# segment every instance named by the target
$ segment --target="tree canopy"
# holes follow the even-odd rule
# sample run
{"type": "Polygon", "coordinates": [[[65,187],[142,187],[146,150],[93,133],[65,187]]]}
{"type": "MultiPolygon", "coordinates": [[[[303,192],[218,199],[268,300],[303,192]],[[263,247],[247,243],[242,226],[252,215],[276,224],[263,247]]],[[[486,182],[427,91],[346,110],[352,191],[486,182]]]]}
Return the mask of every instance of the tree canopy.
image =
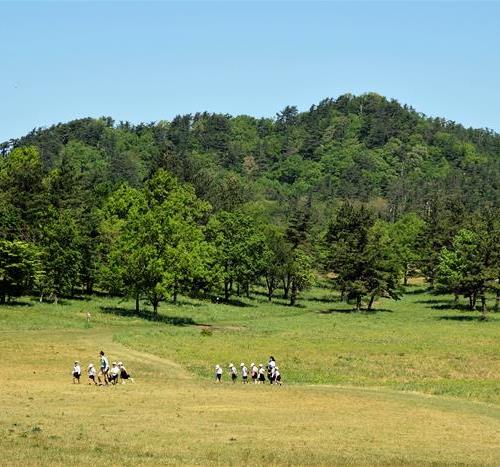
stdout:
{"type": "MultiPolygon", "coordinates": [[[[24,289],[55,298],[80,290],[91,294],[95,287],[105,291],[149,301],[156,310],[160,301],[185,293],[222,293],[227,301],[233,294],[250,293],[253,285],[265,286],[269,301],[283,288],[283,296],[294,304],[302,290],[323,275],[358,307],[372,308],[378,297],[399,297],[399,285],[414,275],[424,275],[436,291],[445,290],[480,298],[498,290],[498,225],[500,178],[500,135],[486,129],[473,129],[439,118],[429,118],[407,106],[373,93],[356,96],[348,94],[324,100],[304,112],[289,104],[272,119],[204,112],[177,116],[170,121],[134,125],[105,117],[98,119],[86,118],[34,130],[22,137],[0,144],[0,239],[6,252],[18,245],[20,258],[38,258],[44,279],[39,281],[16,259],[18,279],[3,279],[5,284],[25,284],[24,289]],[[480,285],[471,293],[470,277],[482,277],[480,285]]],[[[0,266],[6,271],[10,260],[4,259],[0,266]]],[[[14,293],[14,285],[3,286],[14,293]]]]}

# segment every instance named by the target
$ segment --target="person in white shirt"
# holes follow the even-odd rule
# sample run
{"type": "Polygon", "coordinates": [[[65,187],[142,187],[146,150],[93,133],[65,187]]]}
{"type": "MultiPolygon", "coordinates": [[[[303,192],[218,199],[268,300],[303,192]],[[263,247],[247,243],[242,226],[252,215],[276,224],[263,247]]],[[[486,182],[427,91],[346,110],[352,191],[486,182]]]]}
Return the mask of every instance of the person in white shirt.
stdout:
{"type": "Polygon", "coordinates": [[[122,362],[118,362],[118,367],[120,371],[120,377],[122,381],[122,384],[125,384],[126,380],[131,379],[129,380],[133,382],[131,383],[135,383],[134,379],[131,376],[127,371],[123,363],[122,362]]]}
{"type": "Polygon", "coordinates": [[[240,364],[242,377],[242,381],[245,385],[247,383],[248,375],[248,370],[244,363],[242,363],[240,364]]]}
{"type": "Polygon", "coordinates": [[[93,364],[94,363],[89,363],[87,370],[88,377],[89,379],[88,384],[93,384],[97,385],[97,383],[96,379],[97,373],[93,364]]]}
{"type": "Polygon", "coordinates": [[[116,362],[112,362],[112,367],[110,372],[109,373],[109,382],[114,385],[117,384],[119,375],[120,374],[120,370],[116,362]]]}
{"type": "Polygon", "coordinates": [[[275,367],[274,372],[274,376],[273,376],[275,384],[282,385],[281,376],[281,374],[278,367],[275,367]]]}
{"type": "Polygon", "coordinates": [[[264,384],[265,382],[265,370],[262,364],[259,364],[259,371],[258,369],[259,379],[258,377],[259,384],[264,384]]]}
{"type": "Polygon", "coordinates": [[[215,367],[215,376],[216,382],[221,383],[221,380],[223,371],[221,367],[217,364],[215,367]]]}
{"type": "Polygon", "coordinates": [[[275,360],[273,356],[270,356],[267,368],[268,379],[270,384],[274,383],[273,382],[273,375],[276,364],[275,360]]]}
{"type": "Polygon", "coordinates": [[[231,363],[229,365],[229,369],[231,376],[232,382],[235,383],[237,379],[237,370],[235,366],[231,363]]]}
{"type": "Polygon", "coordinates": [[[250,368],[251,366],[251,377],[254,384],[257,384],[258,380],[258,369],[255,363],[251,363],[250,368]]]}
{"type": "Polygon", "coordinates": [[[75,360],[73,369],[72,371],[73,383],[80,383],[81,369],[81,368],[78,361],[76,361],[75,360]]]}

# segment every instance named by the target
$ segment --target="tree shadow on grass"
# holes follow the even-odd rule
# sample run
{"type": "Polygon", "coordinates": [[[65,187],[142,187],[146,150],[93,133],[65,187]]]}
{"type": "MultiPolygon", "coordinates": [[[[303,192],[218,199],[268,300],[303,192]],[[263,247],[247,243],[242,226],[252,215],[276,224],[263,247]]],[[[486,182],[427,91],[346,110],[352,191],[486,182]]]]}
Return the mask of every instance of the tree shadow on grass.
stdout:
{"type": "Polygon", "coordinates": [[[441,304],[437,304],[430,307],[433,309],[438,310],[453,310],[470,312],[472,311],[469,307],[468,305],[459,303],[458,304],[450,303],[445,303],[441,302],[441,304]]]}
{"type": "Polygon", "coordinates": [[[304,309],[307,307],[306,306],[303,302],[307,300],[300,299],[293,305],[291,305],[289,299],[285,299],[273,298],[274,299],[270,302],[266,300],[264,303],[270,305],[276,305],[288,308],[300,309],[304,309]]]}
{"type": "Polygon", "coordinates": [[[277,297],[273,297],[271,301],[269,301],[266,296],[265,300],[264,298],[258,299],[259,304],[266,305],[274,305],[285,306],[289,306],[289,300],[285,300],[281,298],[277,297]]]}
{"type": "Polygon", "coordinates": [[[465,321],[470,322],[475,321],[481,322],[485,322],[489,321],[482,316],[480,315],[475,316],[467,315],[453,315],[451,316],[440,316],[437,318],[438,320],[451,321],[465,321]]]}
{"type": "Polygon", "coordinates": [[[222,299],[219,303],[223,304],[228,305],[239,307],[255,307],[255,305],[243,302],[242,300],[234,298],[231,298],[227,300],[222,299]]]}
{"type": "Polygon", "coordinates": [[[0,307],[32,307],[33,305],[34,304],[29,302],[23,301],[9,301],[5,303],[0,305],[0,307]]]}
{"type": "Polygon", "coordinates": [[[333,308],[326,310],[320,310],[315,313],[322,314],[334,314],[338,313],[343,314],[355,314],[372,315],[377,313],[382,312],[392,313],[393,311],[388,309],[380,308],[376,308],[372,310],[360,309],[362,310],[357,310],[354,308],[333,308]]]}
{"type": "Polygon", "coordinates": [[[180,299],[178,299],[175,303],[173,302],[168,303],[169,305],[174,306],[182,306],[201,307],[205,305],[202,303],[196,302],[180,299]]]}
{"type": "Polygon", "coordinates": [[[340,301],[339,297],[312,297],[304,299],[309,302],[331,303],[339,302],[340,301]]]}
{"type": "Polygon", "coordinates": [[[413,303],[424,304],[439,304],[450,303],[450,301],[445,299],[428,299],[424,300],[417,300],[413,303]]]}
{"type": "Polygon", "coordinates": [[[268,295],[267,292],[260,290],[252,290],[251,292],[252,296],[262,297],[266,297],[266,299],[268,295]]]}
{"type": "Polygon", "coordinates": [[[91,294],[89,295],[90,297],[94,296],[106,298],[108,298],[112,295],[108,292],[107,292],[100,290],[93,290],[91,294]]]}
{"type": "Polygon", "coordinates": [[[83,301],[88,302],[92,300],[92,296],[88,295],[68,295],[64,294],[66,295],[61,295],[59,299],[59,303],[64,300],[65,301],[83,301]]]}
{"type": "Polygon", "coordinates": [[[412,286],[404,286],[405,288],[404,294],[407,295],[417,295],[424,294],[430,292],[424,287],[418,287],[413,288],[412,286]]]}
{"type": "Polygon", "coordinates": [[[105,307],[101,306],[100,308],[103,313],[107,313],[125,317],[136,317],[150,321],[158,322],[178,326],[194,325],[198,324],[190,317],[182,316],[172,316],[164,315],[145,310],[136,311],[135,309],[130,309],[119,307],[105,307]]]}
{"type": "Polygon", "coordinates": [[[431,305],[427,307],[435,310],[453,310],[457,311],[470,312],[472,311],[467,303],[457,303],[451,300],[447,299],[441,299],[437,298],[435,299],[421,300],[414,302],[420,304],[431,305]]]}

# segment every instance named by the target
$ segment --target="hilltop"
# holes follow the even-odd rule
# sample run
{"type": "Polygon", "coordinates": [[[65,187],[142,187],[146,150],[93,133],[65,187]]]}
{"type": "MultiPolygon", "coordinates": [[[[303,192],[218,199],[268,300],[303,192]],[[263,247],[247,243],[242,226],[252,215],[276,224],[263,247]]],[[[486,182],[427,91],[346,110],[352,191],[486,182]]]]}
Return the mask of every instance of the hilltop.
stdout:
{"type": "Polygon", "coordinates": [[[302,196],[310,195],[320,203],[333,203],[337,200],[348,199],[371,203],[387,217],[394,219],[410,211],[424,213],[427,205],[437,197],[444,197],[461,205],[467,213],[489,203],[498,203],[499,193],[500,135],[490,130],[465,128],[459,124],[440,118],[428,118],[407,106],[370,92],[362,96],[343,95],[335,99],[325,99],[305,112],[299,112],[295,106],[287,106],[273,118],[255,118],[244,115],[234,116],[206,112],[176,116],[173,120],[135,125],[125,122],[115,122],[109,117],[97,119],[87,118],[36,129],[25,136],[1,144],[4,155],[12,148],[34,145],[40,150],[44,170],[48,171],[71,161],[83,176],[91,179],[92,190],[104,195],[123,181],[138,187],[159,168],[167,169],[183,181],[193,184],[198,196],[209,201],[215,209],[234,209],[250,201],[264,200],[278,204],[274,209],[286,217],[286,207],[302,196]]]}

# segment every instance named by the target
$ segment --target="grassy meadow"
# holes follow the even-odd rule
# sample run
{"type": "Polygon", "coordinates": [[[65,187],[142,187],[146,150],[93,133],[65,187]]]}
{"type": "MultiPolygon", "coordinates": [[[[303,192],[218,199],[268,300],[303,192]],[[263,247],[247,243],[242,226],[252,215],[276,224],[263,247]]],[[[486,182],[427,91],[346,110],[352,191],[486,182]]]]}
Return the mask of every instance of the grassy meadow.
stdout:
{"type": "Polygon", "coordinates": [[[500,314],[490,313],[488,322],[480,322],[478,313],[448,307],[452,297],[435,297],[414,285],[400,302],[380,301],[374,313],[354,313],[326,289],[318,288],[305,295],[299,306],[291,308],[278,299],[271,306],[262,294],[236,300],[230,306],[183,298],[178,305],[162,304],[156,321],[148,310],[136,317],[132,303],[101,297],[84,300],[64,300],[57,306],[26,297],[14,304],[0,308],[0,443],[3,465],[94,463],[100,465],[137,465],[154,463],[217,464],[320,464],[499,465],[500,457],[500,314]],[[137,383],[104,388],[72,383],[70,374],[73,361],[98,364],[97,353],[102,347],[112,360],[123,360],[137,383]],[[228,362],[265,363],[270,353],[276,357],[285,383],[282,387],[233,385],[228,380],[228,362]],[[223,385],[213,383],[213,367],[217,362],[225,368],[223,385]],[[91,313],[91,324],[86,323],[86,312],[91,313]]]}

